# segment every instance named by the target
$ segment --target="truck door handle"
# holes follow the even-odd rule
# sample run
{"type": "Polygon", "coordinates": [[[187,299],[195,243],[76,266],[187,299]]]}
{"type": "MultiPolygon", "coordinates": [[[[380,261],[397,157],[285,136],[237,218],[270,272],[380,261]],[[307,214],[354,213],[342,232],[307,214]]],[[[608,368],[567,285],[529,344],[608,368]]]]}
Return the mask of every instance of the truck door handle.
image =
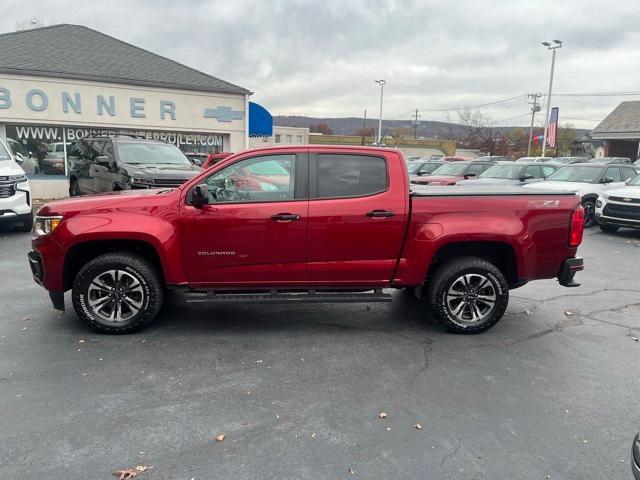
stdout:
{"type": "Polygon", "coordinates": [[[271,216],[271,219],[277,222],[287,222],[296,221],[300,219],[300,215],[296,214],[284,213],[281,213],[271,216]]]}
{"type": "Polygon", "coordinates": [[[395,213],[391,211],[381,210],[374,210],[369,212],[368,213],[367,211],[366,216],[372,218],[382,218],[391,217],[395,216],[395,213]]]}

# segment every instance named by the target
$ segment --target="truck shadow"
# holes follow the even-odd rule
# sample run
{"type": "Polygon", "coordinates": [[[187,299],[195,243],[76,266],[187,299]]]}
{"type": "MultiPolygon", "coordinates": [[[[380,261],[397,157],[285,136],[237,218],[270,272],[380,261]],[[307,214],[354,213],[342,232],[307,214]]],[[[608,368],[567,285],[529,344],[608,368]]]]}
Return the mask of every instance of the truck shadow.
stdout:
{"type": "Polygon", "coordinates": [[[274,330],[290,332],[331,328],[346,330],[375,330],[389,332],[406,330],[424,334],[426,333],[446,332],[432,316],[425,302],[404,291],[393,292],[393,303],[329,304],[214,304],[188,304],[180,293],[171,293],[157,320],[149,328],[155,330],[178,329],[183,333],[239,331],[252,332],[274,330]]]}

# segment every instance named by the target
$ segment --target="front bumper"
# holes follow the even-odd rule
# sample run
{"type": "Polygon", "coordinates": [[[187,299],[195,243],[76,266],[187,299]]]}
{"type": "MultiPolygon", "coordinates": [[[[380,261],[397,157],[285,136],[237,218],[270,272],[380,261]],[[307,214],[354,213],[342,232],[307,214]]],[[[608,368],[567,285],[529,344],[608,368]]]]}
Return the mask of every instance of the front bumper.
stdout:
{"type": "Polygon", "coordinates": [[[581,284],[575,281],[574,277],[577,272],[584,270],[584,262],[582,257],[576,257],[570,258],[564,261],[559,274],[557,278],[560,284],[561,285],[567,287],[579,287],[581,284]]]}
{"type": "MultiPolygon", "coordinates": [[[[36,283],[46,288],[45,283],[45,267],[41,256],[35,251],[28,252],[28,259],[33,278],[36,283]]],[[[55,310],[65,311],[65,307],[64,292],[50,290],[49,295],[55,310]]]]}

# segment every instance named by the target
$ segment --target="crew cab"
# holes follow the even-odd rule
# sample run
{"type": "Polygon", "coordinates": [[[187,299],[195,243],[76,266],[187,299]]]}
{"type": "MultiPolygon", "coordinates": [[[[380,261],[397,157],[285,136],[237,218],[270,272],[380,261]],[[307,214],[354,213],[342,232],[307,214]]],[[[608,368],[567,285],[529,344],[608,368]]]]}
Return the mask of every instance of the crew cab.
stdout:
{"type": "Polygon", "coordinates": [[[55,309],[65,309],[64,292],[69,290],[77,315],[94,330],[107,333],[128,333],[145,327],[157,316],[167,289],[183,289],[188,302],[373,302],[393,300],[387,288],[410,288],[449,330],[460,333],[476,333],[489,329],[503,317],[511,290],[535,279],[557,278],[562,286],[579,286],[573,277],[584,265],[576,255],[583,233],[583,211],[578,197],[571,193],[531,191],[513,188],[416,187],[410,192],[406,163],[399,151],[385,148],[332,146],[280,146],[236,153],[177,188],[122,191],[55,201],[40,208],[34,223],[32,250],[28,256],[35,281],[48,290],[55,309]]]}

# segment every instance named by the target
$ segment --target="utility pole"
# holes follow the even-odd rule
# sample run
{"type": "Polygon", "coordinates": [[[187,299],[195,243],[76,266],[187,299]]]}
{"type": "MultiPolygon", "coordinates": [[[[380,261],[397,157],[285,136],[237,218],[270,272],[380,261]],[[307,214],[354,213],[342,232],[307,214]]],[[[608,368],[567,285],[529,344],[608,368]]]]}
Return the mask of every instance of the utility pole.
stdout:
{"type": "Polygon", "coordinates": [[[379,114],[378,135],[378,139],[377,144],[380,145],[382,140],[382,120],[383,98],[383,92],[386,81],[383,79],[373,81],[380,85],[380,107],[379,114]]]}
{"type": "Polygon", "coordinates": [[[367,113],[365,108],[363,118],[362,135],[362,139],[361,143],[363,147],[365,144],[365,139],[366,121],[367,113]]]}
{"type": "Polygon", "coordinates": [[[527,156],[530,156],[533,132],[535,113],[542,109],[538,103],[538,99],[543,95],[539,93],[532,93],[527,95],[528,102],[531,106],[531,110],[532,114],[531,119],[531,123],[529,135],[528,147],[527,152],[527,156]]]}
{"type": "Polygon", "coordinates": [[[552,51],[552,57],[550,77],[548,95],[546,101],[546,113],[544,133],[543,138],[542,155],[544,158],[546,151],[547,135],[549,122],[549,118],[551,103],[551,98],[556,54],[556,50],[562,47],[562,40],[553,40],[553,45],[549,42],[541,42],[547,49],[552,51]]]}
{"type": "Polygon", "coordinates": [[[418,117],[419,119],[418,109],[415,110],[414,130],[414,139],[417,139],[417,132],[419,124],[418,117]]]}

